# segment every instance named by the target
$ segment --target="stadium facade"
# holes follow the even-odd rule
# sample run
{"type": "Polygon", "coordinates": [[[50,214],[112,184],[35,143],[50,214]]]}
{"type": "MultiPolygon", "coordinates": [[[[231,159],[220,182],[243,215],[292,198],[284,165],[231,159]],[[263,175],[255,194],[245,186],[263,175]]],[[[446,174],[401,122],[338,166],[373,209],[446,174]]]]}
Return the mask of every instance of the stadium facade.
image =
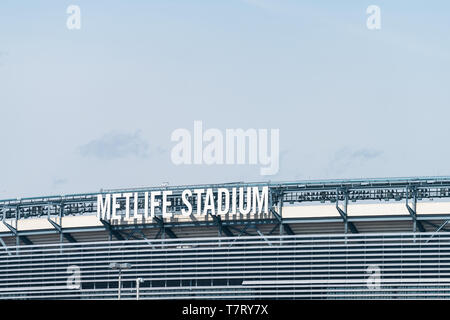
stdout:
{"type": "MultiPolygon", "coordinates": [[[[245,183],[159,187],[101,191],[96,193],[0,200],[0,299],[117,299],[119,295],[123,299],[204,299],[431,299],[450,298],[450,234],[447,225],[450,220],[450,177],[411,178],[245,183]],[[267,190],[268,211],[246,210],[256,198],[246,196],[233,214],[201,211],[193,198],[192,210],[187,213],[184,190],[204,190],[211,189],[211,196],[222,206],[235,195],[233,190],[267,190]],[[148,194],[161,194],[165,192],[171,207],[157,208],[149,215],[147,211],[148,194]],[[117,219],[109,220],[100,214],[106,204],[99,199],[107,199],[111,194],[132,195],[127,198],[117,198],[111,204],[117,219]]],[[[207,202],[207,193],[200,195],[197,201],[207,202]]]]}

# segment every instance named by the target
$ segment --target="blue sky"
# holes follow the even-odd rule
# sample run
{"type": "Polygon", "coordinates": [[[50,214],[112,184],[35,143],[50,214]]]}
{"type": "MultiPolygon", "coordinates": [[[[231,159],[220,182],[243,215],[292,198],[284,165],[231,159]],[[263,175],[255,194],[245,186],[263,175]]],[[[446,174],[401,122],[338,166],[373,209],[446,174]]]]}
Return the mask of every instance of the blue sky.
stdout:
{"type": "Polygon", "coordinates": [[[0,198],[96,191],[102,188],[152,186],[167,182],[171,184],[212,183],[216,182],[435,175],[450,175],[449,127],[450,105],[450,3],[443,1],[322,1],[248,0],[213,1],[3,1],[0,6],[0,134],[2,138],[0,164],[0,198]],[[192,129],[194,120],[202,120],[205,128],[280,128],[280,171],[274,176],[259,176],[259,165],[223,166],[213,165],[174,166],[170,159],[170,133],[177,128],[192,129]],[[81,8],[81,30],[66,29],[66,9],[71,3],[81,8]],[[366,8],[373,4],[381,8],[381,30],[368,30],[366,8]]]}

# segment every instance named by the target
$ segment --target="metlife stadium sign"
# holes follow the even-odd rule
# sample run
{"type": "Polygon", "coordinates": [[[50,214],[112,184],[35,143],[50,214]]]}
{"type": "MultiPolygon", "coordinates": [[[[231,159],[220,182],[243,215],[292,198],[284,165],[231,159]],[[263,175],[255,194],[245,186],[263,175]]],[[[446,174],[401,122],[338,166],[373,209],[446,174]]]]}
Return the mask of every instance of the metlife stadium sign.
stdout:
{"type": "MultiPolygon", "coordinates": [[[[201,189],[186,189],[182,191],[181,196],[183,207],[180,214],[184,216],[197,215],[222,215],[227,214],[231,215],[244,214],[268,213],[268,196],[269,190],[268,186],[260,187],[236,188],[218,188],[216,191],[211,188],[201,189]]],[[[170,218],[175,214],[171,208],[173,205],[169,198],[174,193],[168,189],[163,191],[138,192],[97,194],[97,218],[104,220],[121,220],[122,218],[129,219],[146,219],[155,217],[155,214],[160,212],[163,218],[170,218]],[[143,208],[139,208],[139,199],[144,197],[143,208]],[[125,202],[125,208],[121,207],[120,202],[125,202]],[[125,212],[123,216],[118,211],[125,212]]]]}

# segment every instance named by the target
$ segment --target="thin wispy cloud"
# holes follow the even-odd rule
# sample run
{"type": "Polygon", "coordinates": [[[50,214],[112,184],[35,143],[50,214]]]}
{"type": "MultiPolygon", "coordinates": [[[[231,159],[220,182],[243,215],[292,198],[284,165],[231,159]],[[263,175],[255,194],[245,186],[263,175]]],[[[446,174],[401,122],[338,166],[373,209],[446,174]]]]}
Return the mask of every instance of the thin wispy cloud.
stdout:
{"type": "Polygon", "coordinates": [[[141,136],[140,130],[132,134],[124,133],[113,132],[106,134],[100,138],[93,140],[79,148],[79,153],[85,157],[92,157],[105,160],[122,158],[132,156],[132,157],[145,158],[149,156],[149,145],[141,136]]]}
{"type": "Polygon", "coordinates": [[[54,179],[53,182],[53,186],[60,186],[66,184],[67,184],[68,180],[69,179],[63,178],[57,178],[59,179],[54,179]]]}
{"type": "Polygon", "coordinates": [[[329,176],[338,176],[358,167],[361,167],[367,164],[368,162],[373,161],[380,157],[383,153],[382,151],[374,149],[363,148],[357,149],[353,149],[348,147],[344,147],[335,152],[327,168],[327,172],[329,176]]]}
{"type": "Polygon", "coordinates": [[[381,151],[375,150],[363,149],[359,149],[361,150],[357,150],[350,153],[350,159],[359,160],[366,160],[373,159],[379,157],[382,153],[381,151]]]}

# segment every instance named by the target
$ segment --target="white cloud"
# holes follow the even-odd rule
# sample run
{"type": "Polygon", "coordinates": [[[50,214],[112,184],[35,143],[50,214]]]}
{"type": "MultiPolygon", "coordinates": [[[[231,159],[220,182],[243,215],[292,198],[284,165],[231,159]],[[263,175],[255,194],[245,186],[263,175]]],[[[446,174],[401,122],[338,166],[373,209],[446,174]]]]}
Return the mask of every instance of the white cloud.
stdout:
{"type": "Polygon", "coordinates": [[[82,156],[89,157],[93,157],[101,159],[114,159],[123,158],[129,156],[144,158],[148,157],[149,147],[148,143],[140,136],[140,131],[136,131],[134,134],[112,132],[107,134],[100,138],[93,140],[79,148],[79,151],[82,156]]]}

